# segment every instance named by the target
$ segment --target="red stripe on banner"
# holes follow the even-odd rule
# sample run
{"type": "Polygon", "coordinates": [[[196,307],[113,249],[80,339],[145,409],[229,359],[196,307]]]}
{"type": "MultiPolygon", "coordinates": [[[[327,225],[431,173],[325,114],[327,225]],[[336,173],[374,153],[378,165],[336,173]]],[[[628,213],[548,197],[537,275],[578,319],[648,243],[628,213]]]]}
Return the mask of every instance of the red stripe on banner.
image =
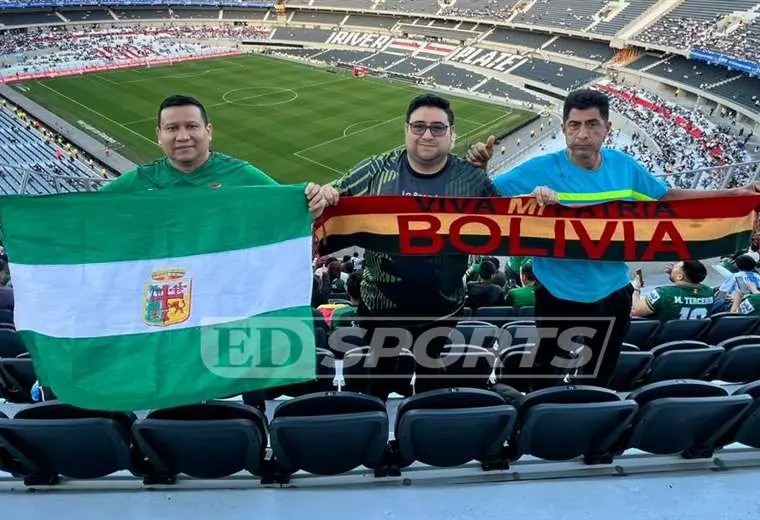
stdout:
{"type": "Polygon", "coordinates": [[[732,218],[744,216],[760,207],[760,195],[713,197],[670,201],[636,202],[617,201],[583,206],[550,205],[540,209],[532,197],[502,198],[474,198],[391,196],[373,196],[341,197],[338,206],[327,208],[318,221],[317,225],[332,217],[350,215],[375,214],[411,214],[442,213],[496,215],[529,215],[536,218],[586,218],[626,220],[661,219],[675,219],[732,218]]]}

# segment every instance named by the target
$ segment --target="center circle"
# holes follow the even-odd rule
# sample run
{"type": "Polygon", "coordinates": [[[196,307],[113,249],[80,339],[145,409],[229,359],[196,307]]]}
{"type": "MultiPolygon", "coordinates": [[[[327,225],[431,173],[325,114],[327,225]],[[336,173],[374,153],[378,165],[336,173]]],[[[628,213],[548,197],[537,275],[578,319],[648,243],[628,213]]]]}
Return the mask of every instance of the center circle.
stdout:
{"type": "Polygon", "coordinates": [[[261,87],[253,86],[251,87],[243,87],[227,91],[222,96],[222,100],[230,104],[240,105],[252,107],[265,107],[279,105],[289,103],[297,99],[298,95],[294,90],[286,88],[276,87],[261,87]]]}

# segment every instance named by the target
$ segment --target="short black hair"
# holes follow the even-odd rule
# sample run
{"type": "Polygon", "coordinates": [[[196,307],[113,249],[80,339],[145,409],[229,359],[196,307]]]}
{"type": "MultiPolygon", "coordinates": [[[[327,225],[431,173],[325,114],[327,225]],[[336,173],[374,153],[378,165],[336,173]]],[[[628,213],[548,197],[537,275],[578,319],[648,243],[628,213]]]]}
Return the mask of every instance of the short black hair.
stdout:
{"type": "Polygon", "coordinates": [[[193,97],[185,95],[172,95],[163,100],[159,107],[157,115],[157,124],[160,126],[162,111],[167,108],[183,106],[195,106],[199,108],[204,124],[208,124],[208,119],[206,109],[198,100],[193,97]]]}
{"type": "Polygon", "coordinates": [[[356,271],[351,274],[348,278],[346,285],[346,291],[349,296],[360,301],[361,297],[361,290],[362,272],[356,271]]]}
{"type": "Polygon", "coordinates": [[[691,260],[687,261],[684,261],[682,269],[685,276],[689,282],[697,284],[702,283],[707,276],[707,270],[705,266],[701,261],[695,260],[691,260]]]}
{"type": "Polygon", "coordinates": [[[407,123],[410,122],[411,113],[422,107],[433,107],[438,108],[446,112],[450,126],[454,126],[454,114],[452,109],[448,100],[438,95],[429,93],[416,96],[409,104],[406,114],[406,119],[407,123]]]}
{"type": "Polygon", "coordinates": [[[479,270],[479,275],[481,279],[485,280],[489,280],[493,277],[497,270],[495,265],[489,260],[485,260],[480,263],[479,270]]]}
{"type": "Polygon", "coordinates": [[[734,262],[738,270],[743,272],[754,271],[757,266],[757,262],[750,256],[745,254],[738,257],[734,262]]]}
{"type": "Polygon", "coordinates": [[[570,113],[572,109],[584,110],[597,107],[604,122],[609,119],[609,99],[607,95],[599,91],[588,89],[572,91],[565,100],[563,111],[563,122],[567,121],[570,113]]]}

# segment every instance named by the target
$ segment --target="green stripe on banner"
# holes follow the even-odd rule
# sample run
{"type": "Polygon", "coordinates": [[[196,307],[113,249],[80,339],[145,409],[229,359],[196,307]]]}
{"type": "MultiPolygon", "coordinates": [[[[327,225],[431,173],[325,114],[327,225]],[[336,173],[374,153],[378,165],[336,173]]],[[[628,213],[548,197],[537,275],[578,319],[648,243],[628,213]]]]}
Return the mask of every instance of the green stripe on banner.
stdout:
{"type": "Polygon", "coordinates": [[[580,193],[557,193],[559,202],[588,203],[599,203],[611,201],[628,199],[638,201],[655,201],[652,197],[634,190],[615,190],[615,191],[580,193]]]}
{"type": "Polygon", "coordinates": [[[223,398],[249,391],[314,380],[316,371],[316,354],[312,310],[308,305],[278,311],[226,324],[149,333],[77,340],[50,337],[27,331],[19,332],[33,359],[40,381],[44,384],[54,383],[53,390],[62,402],[76,403],[77,407],[117,411],[130,411],[172,407],[217,398],[223,398]]]}
{"type": "Polygon", "coordinates": [[[303,185],[290,186],[266,186],[221,188],[217,190],[182,189],[129,193],[101,192],[43,196],[15,196],[0,198],[0,213],[5,245],[15,264],[77,264],[180,257],[248,248],[311,235],[311,223],[303,185]],[[267,218],[242,218],[252,210],[267,218]],[[289,215],[281,220],[277,215],[289,215]]]}

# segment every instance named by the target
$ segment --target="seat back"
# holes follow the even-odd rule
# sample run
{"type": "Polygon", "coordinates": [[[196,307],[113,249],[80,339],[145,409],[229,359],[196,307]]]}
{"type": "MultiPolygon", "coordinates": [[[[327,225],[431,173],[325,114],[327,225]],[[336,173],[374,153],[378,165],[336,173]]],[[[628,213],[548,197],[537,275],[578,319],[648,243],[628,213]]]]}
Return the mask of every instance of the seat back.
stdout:
{"type": "Polygon", "coordinates": [[[398,451],[398,464],[404,468],[416,460],[435,467],[451,467],[461,465],[474,460],[485,461],[498,455],[511,431],[518,412],[506,403],[502,397],[492,391],[468,388],[425,391],[400,403],[396,417],[395,434],[398,451]]]}
{"type": "Polygon", "coordinates": [[[22,340],[18,333],[14,330],[0,328],[0,358],[14,358],[23,353],[27,352],[22,340]]]}
{"type": "Polygon", "coordinates": [[[383,351],[381,356],[375,355],[369,347],[361,347],[357,349],[348,351],[344,356],[342,371],[344,382],[344,390],[352,392],[362,392],[373,379],[389,392],[394,392],[403,396],[407,396],[413,394],[412,380],[415,372],[416,362],[414,355],[407,349],[400,350],[397,355],[391,357],[392,350],[383,351]]]}
{"type": "Polygon", "coordinates": [[[503,332],[499,345],[500,349],[506,347],[517,346],[525,344],[536,343],[537,339],[536,322],[528,320],[520,320],[506,324],[502,328],[503,332]]]}
{"type": "Polygon", "coordinates": [[[498,327],[502,327],[506,323],[515,316],[515,309],[510,306],[502,306],[498,307],[481,307],[474,310],[473,315],[474,319],[488,322],[498,327]]]}
{"type": "Polygon", "coordinates": [[[32,402],[31,390],[37,378],[32,360],[28,358],[0,358],[0,395],[3,395],[8,400],[12,402],[27,403],[32,402]]]}
{"type": "Polygon", "coordinates": [[[738,346],[760,344],[760,335],[741,335],[730,339],[726,339],[719,343],[714,346],[723,347],[727,352],[733,348],[738,346]]]}
{"type": "Polygon", "coordinates": [[[660,327],[660,323],[658,320],[646,319],[633,319],[626,335],[624,339],[624,343],[629,343],[637,346],[642,349],[647,348],[651,339],[660,327]]]}
{"type": "Polygon", "coordinates": [[[677,379],[695,379],[700,378],[711,371],[716,366],[725,351],[719,347],[709,347],[705,348],[695,348],[684,350],[671,350],[656,356],[650,365],[651,369],[646,378],[647,382],[653,382],[677,379]]]}
{"type": "Polygon", "coordinates": [[[302,469],[316,475],[334,475],[349,471],[361,465],[375,469],[382,464],[388,438],[388,417],[383,402],[376,397],[348,392],[312,394],[296,398],[284,403],[275,410],[273,419],[270,424],[271,446],[279,471],[287,475],[302,469]]]}
{"type": "Polygon", "coordinates": [[[748,333],[757,325],[758,321],[757,317],[743,315],[729,314],[720,316],[716,315],[711,316],[711,325],[702,335],[700,339],[710,345],[717,345],[723,341],[741,336],[748,333]]]}
{"type": "Polygon", "coordinates": [[[616,391],[628,391],[632,390],[637,381],[643,377],[650,365],[654,357],[651,352],[622,351],[612,379],[609,384],[609,388],[616,391]]]}
{"type": "Polygon", "coordinates": [[[701,341],[691,340],[678,340],[659,344],[650,350],[655,357],[670,351],[677,350],[687,350],[707,348],[711,346],[701,341]]]}
{"type": "Polygon", "coordinates": [[[655,336],[653,340],[653,344],[661,344],[675,341],[694,340],[698,340],[711,324],[711,319],[705,319],[683,320],[670,320],[664,323],[655,336]]]}
{"type": "Polygon", "coordinates": [[[717,368],[712,373],[712,378],[722,381],[734,383],[744,383],[760,379],[760,341],[756,344],[747,344],[733,347],[724,354],[719,361],[717,368]]]}
{"type": "Polygon", "coordinates": [[[456,328],[452,330],[448,337],[451,344],[460,344],[471,345],[488,349],[492,349],[499,339],[501,330],[493,324],[487,323],[474,324],[473,322],[457,324],[456,328]]]}
{"type": "Polygon", "coordinates": [[[453,387],[461,387],[484,388],[492,381],[492,377],[497,358],[494,352],[490,349],[466,345],[450,345],[442,351],[441,360],[446,370],[445,381],[446,386],[453,387]]]}

